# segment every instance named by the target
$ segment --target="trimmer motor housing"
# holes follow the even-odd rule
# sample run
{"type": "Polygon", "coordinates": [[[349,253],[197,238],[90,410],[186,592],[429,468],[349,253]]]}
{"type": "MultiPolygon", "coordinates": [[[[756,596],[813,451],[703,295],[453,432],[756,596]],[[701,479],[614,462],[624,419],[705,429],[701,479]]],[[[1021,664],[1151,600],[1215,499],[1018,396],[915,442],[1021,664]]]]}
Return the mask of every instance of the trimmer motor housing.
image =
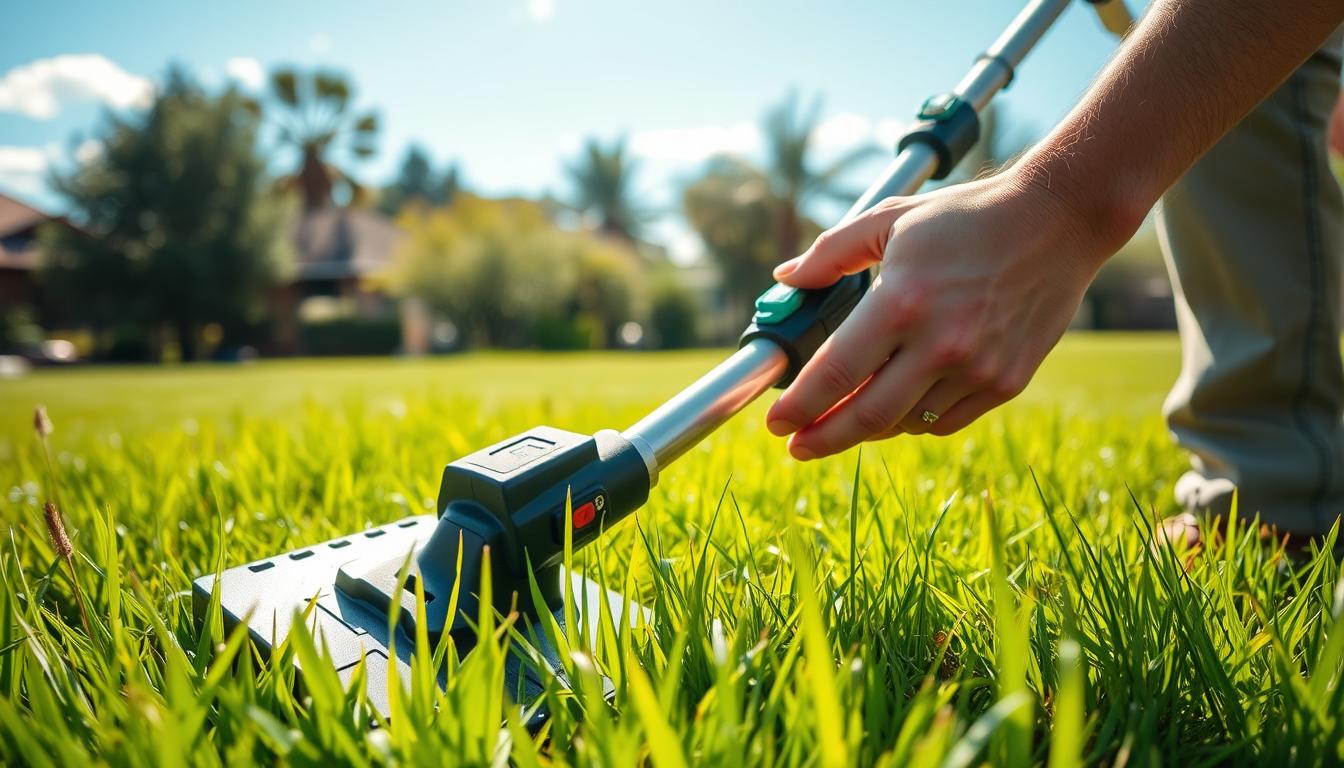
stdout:
{"type": "MultiPolygon", "coordinates": [[[[439,517],[417,516],[276,557],[240,566],[195,580],[193,597],[199,613],[207,607],[216,583],[227,628],[247,620],[253,642],[266,653],[288,633],[292,620],[316,600],[307,622],[325,640],[332,662],[344,678],[365,658],[371,702],[386,716],[386,675],[397,669],[405,676],[416,633],[415,581],[420,580],[424,595],[428,637],[435,643],[447,631],[462,654],[476,642],[470,625],[478,617],[482,559],[489,557],[495,609],[504,613],[515,607],[527,618],[549,613],[564,628],[564,585],[568,578],[575,604],[570,614],[577,619],[607,601],[612,617],[620,620],[628,600],[578,576],[561,572],[567,519],[571,543],[578,548],[647,501],[652,479],[646,459],[629,440],[609,429],[589,436],[543,426],[527,431],[449,464],[444,470],[438,499],[439,517]],[[396,644],[387,633],[390,612],[398,611],[396,644]],[[455,588],[458,594],[456,615],[447,615],[455,588]],[[541,603],[535,600],[529,573],[534,576],[541,603]],[[399,578],[411,559],[407,580],[399,578]]],[[[507,685],[524,703],[542,693],[544,675],[515,654],[509,660],[507,685]]],[[[532,641],[554,674],[564,678],[559,658],[542,631],[536,631],[532,641]]]]}
{"type": "MultiPolygon", "coordinates": [[[[521,609],[532,607],[529,568],[535,574],[547,606],[556,607],[562,597],[558,575],[566,534],[566,510],[570,508],[570,537],[575,548],[646,503],[650,488],[650,470],[637,449],[617,432],[606,430],[587,436],[548,427],[538,427],[450,463],[444,470],[437,503],[441,516],[433,534],[417,557],[417,577],[423,580],[428,606],[439,603],[429,615],[431,637],[446,629],[454,633],[465,629],[465,617],[477,617],[476,597],[479,593],[480,553],[489,552],[496,608],[505,612],[516,598],[521,609]],[[460,610],[457,617],[446,616],[447,599],[458,577],[457,554],[460,549],[464,557],[458,589],[460,610]]],[[[347,575],[338,584],[349,591],[364,591],[347,575]]],[[[382,589],[365,580],[375,592],[382,589]]]]}

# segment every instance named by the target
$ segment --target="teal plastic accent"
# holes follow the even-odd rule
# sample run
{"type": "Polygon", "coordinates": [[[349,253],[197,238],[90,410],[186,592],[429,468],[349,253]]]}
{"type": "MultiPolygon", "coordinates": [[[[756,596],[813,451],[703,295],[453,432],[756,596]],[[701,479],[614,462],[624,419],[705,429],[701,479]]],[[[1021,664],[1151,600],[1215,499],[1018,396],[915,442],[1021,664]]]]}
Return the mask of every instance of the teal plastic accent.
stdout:
{"type": "Polygon", "coordinates": [[[804,296],[801,290],[779,283],[775,283],[758,297],[755,302],[756,311],[753,318],[754,322],[760,325],[774,325],[782,322],[793,314],[802,304],[804,296]]]}
{"type": "Polygon", "coordinates": [[[962,101],[952,94],[941,94],[927,98],[917,115],[918,119],[925,120],[941,121],[950,118],[962,101]]]}

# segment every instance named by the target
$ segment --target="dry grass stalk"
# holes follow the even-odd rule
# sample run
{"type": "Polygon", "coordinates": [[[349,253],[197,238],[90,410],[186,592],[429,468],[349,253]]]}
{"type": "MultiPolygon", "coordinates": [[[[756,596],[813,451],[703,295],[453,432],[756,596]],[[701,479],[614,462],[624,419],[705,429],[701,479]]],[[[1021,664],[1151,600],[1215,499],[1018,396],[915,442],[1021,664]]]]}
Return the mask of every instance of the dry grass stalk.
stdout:
{"type": "MultiPolygon", "coordinates": [[[[53,547],[58,555],[66,564],[85,633],[92,637],[91,626],[88,619],[85,602],[75,568],[73,544],[66,530],[57,501],[49,499],[44,506],[44,519],[53,547]]],[[[46,462],[48,473],[50,492],[53,498],[57,498],[57,483],[47,441],[53,430],[53,425],[44,406],[40,405],[35,409],[33,423],[34,429],[41,444],[46,462]]]]}

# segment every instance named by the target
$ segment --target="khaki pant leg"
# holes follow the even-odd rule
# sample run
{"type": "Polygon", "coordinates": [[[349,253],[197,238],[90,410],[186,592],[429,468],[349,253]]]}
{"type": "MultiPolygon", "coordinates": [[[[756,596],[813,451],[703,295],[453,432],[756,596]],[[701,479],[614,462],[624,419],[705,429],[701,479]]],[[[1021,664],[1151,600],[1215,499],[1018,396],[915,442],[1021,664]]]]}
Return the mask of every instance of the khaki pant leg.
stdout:
{"type": "Polygon", "coordinates": [[[1339,95],[1340,39],[1339,34],[1205,155],[1164,197],[1159,211],[1159,230],[1175,293],[1183,355],[1182,371],[1163,408],[1173,435],[1192,455],[1192,468],[1176,485],[1177,502],[1190,509],[1226,510],[1235,487],[1240,513],[1304,534],[1325,532],[1344,508],[1344,371],[1340,356],[1340,288],[1344,246],[1344,201],[1329,167],[1326,139],[1329,116],[1339,95]]]}

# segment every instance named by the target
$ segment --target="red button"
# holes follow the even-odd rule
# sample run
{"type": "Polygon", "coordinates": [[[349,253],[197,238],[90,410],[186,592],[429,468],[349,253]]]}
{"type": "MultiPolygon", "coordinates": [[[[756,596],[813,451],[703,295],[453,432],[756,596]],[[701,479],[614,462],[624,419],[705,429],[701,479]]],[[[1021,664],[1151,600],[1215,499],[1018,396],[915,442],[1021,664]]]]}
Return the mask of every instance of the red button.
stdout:
{"type": "Polygon", "coordinates": [[[588,502],[572,510],[572,520],[574,529],[580,529],[592,523],[595,518],[595,508],[593,502],[588,502]]]}

